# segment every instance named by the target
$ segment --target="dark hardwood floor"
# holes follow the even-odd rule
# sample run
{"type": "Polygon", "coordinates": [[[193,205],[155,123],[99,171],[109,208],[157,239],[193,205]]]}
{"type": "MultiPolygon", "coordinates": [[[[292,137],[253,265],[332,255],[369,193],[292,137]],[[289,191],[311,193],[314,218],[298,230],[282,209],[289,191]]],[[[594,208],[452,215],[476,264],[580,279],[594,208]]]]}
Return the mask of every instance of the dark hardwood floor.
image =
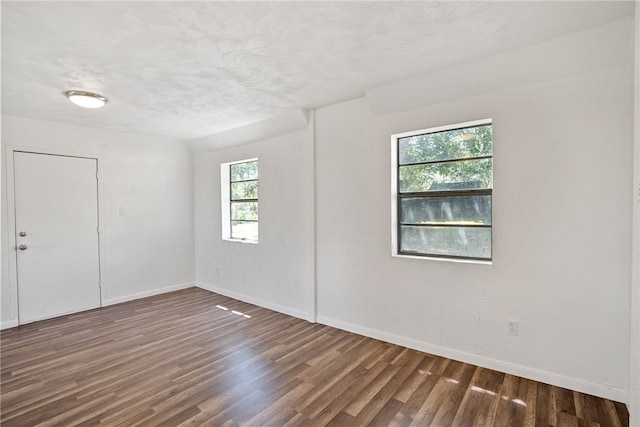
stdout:
{"type": "Polygon", "coordinates": [[[5,330],[1,335],[1,369],[0,422],[2,426],[73,426],[77,425],[144,426],[206,425],[211,426],[388,426],[450,426],[628,426],[626,405],[408,349],[284,315],[195,288],[180,291],[5,330]]]}

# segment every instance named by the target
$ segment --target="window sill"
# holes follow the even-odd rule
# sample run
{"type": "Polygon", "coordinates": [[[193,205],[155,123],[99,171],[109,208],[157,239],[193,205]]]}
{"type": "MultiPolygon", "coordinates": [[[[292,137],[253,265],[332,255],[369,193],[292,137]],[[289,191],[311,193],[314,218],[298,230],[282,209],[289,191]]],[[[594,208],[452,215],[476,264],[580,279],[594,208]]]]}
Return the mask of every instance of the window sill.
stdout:
{"type": "Polygon", "coordinates": [[[223,236],[222,240],[232,242],[242,243],[251,244],[256,244],[256,245],[260,242],[257,240],[244,239],[232,238],[224,238],[223,236]]]}
{"type": "Polygon", "coordinates": [[[484,260],[466,259],[450,258],[442,257],[420,256],[408,255],[402,254],[392,253],[392,257],[427,260],[445,262],[462,263],[469,264],[490,265],[494,264],[492,260],[484,260]]]}

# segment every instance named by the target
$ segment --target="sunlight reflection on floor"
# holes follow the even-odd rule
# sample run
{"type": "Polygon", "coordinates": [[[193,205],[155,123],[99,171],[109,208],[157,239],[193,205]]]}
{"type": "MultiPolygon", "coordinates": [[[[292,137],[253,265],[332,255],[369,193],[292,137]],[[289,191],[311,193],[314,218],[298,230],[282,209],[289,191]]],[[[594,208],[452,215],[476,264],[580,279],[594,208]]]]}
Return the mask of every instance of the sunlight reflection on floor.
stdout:
{"type": "MultiPolygon", "coordinates": [[[[242,316],[246,318],[251,318],[251,316],[235,310],[230,311],[234,314],[242,316]]],[[[221,305],[216,305],[216,308],[218,308],[225,311],[229,311],[229,309],[228,308],[221,305]]]]}

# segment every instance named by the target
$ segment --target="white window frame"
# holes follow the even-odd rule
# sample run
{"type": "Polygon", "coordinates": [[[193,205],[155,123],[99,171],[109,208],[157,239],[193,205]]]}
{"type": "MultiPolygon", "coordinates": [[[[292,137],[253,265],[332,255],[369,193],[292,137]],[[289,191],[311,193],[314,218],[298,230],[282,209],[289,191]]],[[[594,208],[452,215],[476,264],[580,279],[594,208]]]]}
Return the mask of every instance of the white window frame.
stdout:
{"type": "MultiPolygon", "coordinates": [[[[390,143],[391,151],[391,253],[393,257],[440,261],[479,264],[491,265],[493,261],[493,255],[490,260],[467,258],[460,258],[441,256],[419,255],[412,255],[399,252],[399,241],[398,194],[398,140],[401,138],[430,133],[434,133],[468,127],[474,127],[488,125],[493,125],[493,119],[484,119],[435,127],[424,129],[405,132],[391,135],[390,143]]],[[[493,223],[491,229],[492,240],[491,245],[493,254],[493,223]]]]}
{"type": "Polygon", "coordinates": [[[231,190],[230,171],[231,165],[258,161],[258,158],[250,158],[231,162],[221,163],[220,167],[221,179],[221,221],[222,239],[227,241],[254,244],[258,244],[260,240],[233,238],[231,235],[231,190]]]}

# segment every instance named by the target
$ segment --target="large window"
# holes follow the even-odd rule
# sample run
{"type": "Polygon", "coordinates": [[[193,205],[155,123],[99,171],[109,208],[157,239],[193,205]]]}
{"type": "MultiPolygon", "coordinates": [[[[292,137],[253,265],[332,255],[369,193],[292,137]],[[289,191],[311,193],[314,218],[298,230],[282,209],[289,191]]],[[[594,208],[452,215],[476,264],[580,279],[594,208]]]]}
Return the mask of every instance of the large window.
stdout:
{"type": "Polygon", "coordinates": [[[259,188],[258,175],[258,159],[250,159],[242,161],[222,164],[221,168],[222,196],[222,221],[223,239],[258,242],[258,192],[259,188]]]}
{"type": "Polygon", "coordinates": [[[393,226],[393,255],[402,255],[481,260],[492,260],[492,199],[493,177],[493,140],[491,119],[400,134],[392,136],[393,175],[392,180],[393,205],[392,210],[393,226]]]}

